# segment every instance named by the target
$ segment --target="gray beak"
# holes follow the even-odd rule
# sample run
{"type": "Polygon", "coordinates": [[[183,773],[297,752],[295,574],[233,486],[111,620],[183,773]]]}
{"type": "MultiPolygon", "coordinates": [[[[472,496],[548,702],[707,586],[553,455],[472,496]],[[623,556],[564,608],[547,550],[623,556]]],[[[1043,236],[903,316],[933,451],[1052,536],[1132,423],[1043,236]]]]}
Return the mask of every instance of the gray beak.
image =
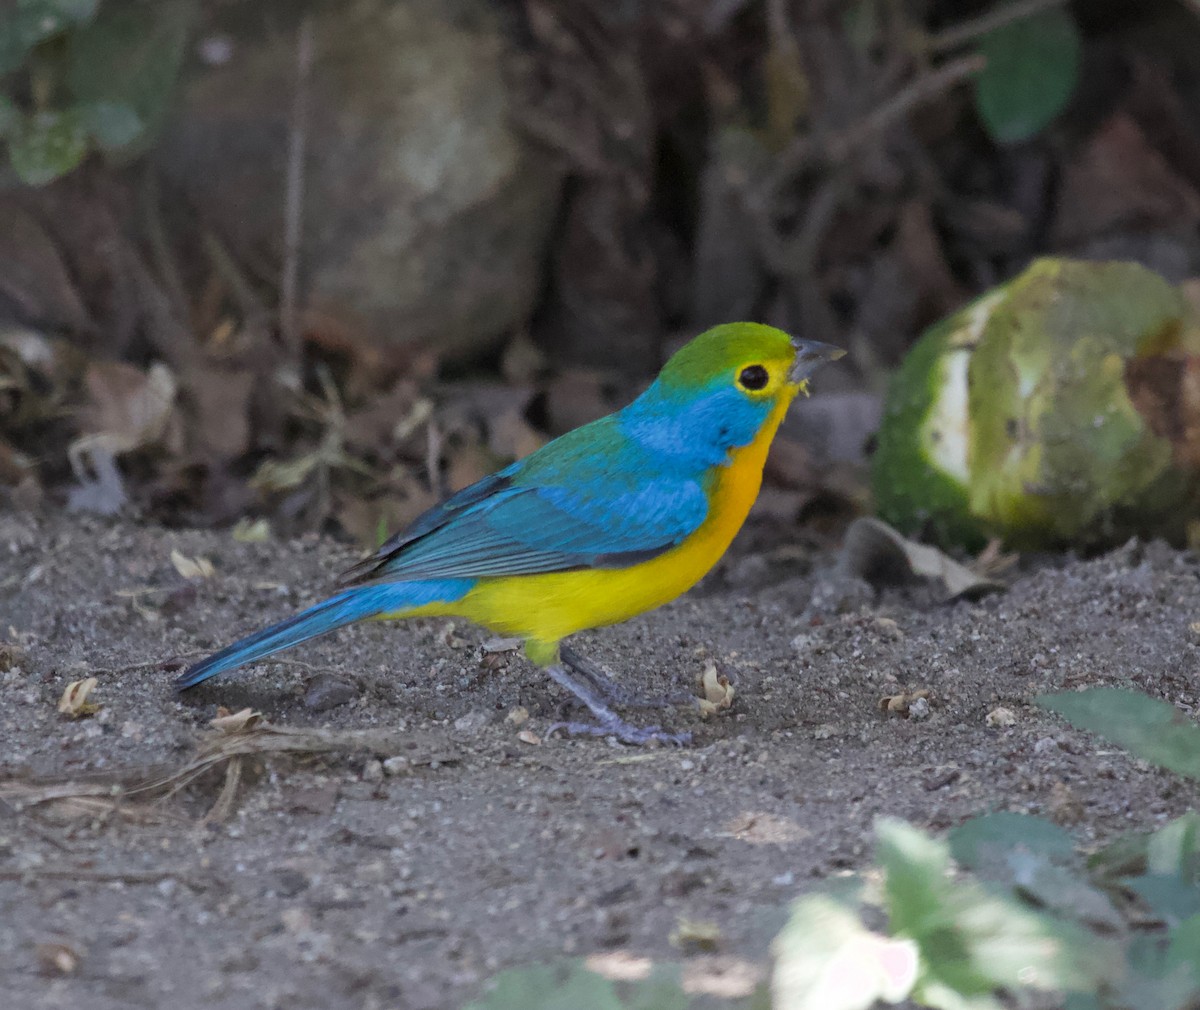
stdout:
{"type": "Polygon", "coordinates": [[[789,380],[797,383],[805,379],[821,364],[841,358],[847,353],[844,349],[823,342],[793,338],[792,342],[796,350],[796,356],[789,373],[789,380]]]}

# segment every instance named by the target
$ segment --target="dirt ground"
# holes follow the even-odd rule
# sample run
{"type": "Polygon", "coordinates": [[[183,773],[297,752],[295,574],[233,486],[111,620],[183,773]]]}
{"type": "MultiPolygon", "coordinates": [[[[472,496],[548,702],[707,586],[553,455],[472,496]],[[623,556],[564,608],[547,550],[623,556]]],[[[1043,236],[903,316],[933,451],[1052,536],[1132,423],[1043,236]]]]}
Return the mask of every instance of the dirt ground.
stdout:
{"type": "Polygon", "coordinates": [[[578,639],[579,648],[647,692],[694,681],[710,658],[737,679],[734,708],[705,723],[688,712],[667,713],[668,725],[695,730],[691,748],[631,750],[594,739],[522,741],[574,709],[515,653],[485,653],[486,631],[434,621],[353,628],[178,699],[170,685],[180,661],[315,600],[351,558],[346,547],[322,540],[241,544],[228,535],[0,513],[0,638],[15,638],[0,685],[0,833],[0,972],[9,1008],[455,1008],[474,997],[497,969],[565,955],[629,952],[685,963],[689,984],[710,991],[742,992],[756,979],[788,899],[826,877],[870,862],[873,819],[893,814],[938,831],[985,810],[1036,812],[1071,825],[1086,844],[1156,824],[1200,802],[1197,789],[1067,727],[1029,704],[1036,693],[1092,684],[1136,686],[1196,712],[1200,558],[1158,545],[1131,545],[1091,561],[1057,557],[1024,563],[1006,594],[946,605],[928,585],[875,590],[836,571],[836,555],[795,530],[758,522],[697,591],[653,614],[578,639]],[[394,760],[358,755],[252,761],[227,821],[202,823],[223,781],[213,774],[150,810],[21,805],[18,791],[42,780],[118,781],[183,763],[218,708],[254,707],[279,726],[403,730],[394,760]],[[98,714],[71,722],[55,710],[66,683],[96,675],[98,714]],[[933,692],[925,719],[884,716],[880,697],[921,687],[933,692]],[[716,952],[680,951],[669,939],[684,920],[718,926],[716,952]],[[213,577],[185,581],[170,560],[171,551],[212,560],[213,577]],[[521,727],[506,716],[522,705],[530,717],[521,727]]]}

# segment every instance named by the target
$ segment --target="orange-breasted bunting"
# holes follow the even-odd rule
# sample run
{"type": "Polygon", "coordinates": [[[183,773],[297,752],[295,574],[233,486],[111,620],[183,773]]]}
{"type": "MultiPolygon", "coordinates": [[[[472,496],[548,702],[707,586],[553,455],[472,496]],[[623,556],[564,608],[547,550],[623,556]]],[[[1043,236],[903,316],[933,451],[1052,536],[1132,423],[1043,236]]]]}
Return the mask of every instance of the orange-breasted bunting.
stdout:
{"type": "Polygon", "coordinates": [[[635,703],[597,667],[560,643],[579,630],[614,624],[668,602],[694,585],[719,559],[741,527],[759,490],[767,450],[788,408],[816,365],[845,353],[831,345],[792,338],[776,328],[754,323],[731,323],[710,329],[676,351],[647,390],[625,408],[563,435],[523,459],[447,498],[346,573],[346,589],[286,620],[244,638],[190,667],[176,682],[180,690],[356,621],[432,615],[465,617],[500,634],[524,639],[526,655],[590,709],[596,724],[565,723],[566,730],[605,734],[635,745],[653,739],[681,742],[687,737],[626,724],[611,706],[635,703]]]}

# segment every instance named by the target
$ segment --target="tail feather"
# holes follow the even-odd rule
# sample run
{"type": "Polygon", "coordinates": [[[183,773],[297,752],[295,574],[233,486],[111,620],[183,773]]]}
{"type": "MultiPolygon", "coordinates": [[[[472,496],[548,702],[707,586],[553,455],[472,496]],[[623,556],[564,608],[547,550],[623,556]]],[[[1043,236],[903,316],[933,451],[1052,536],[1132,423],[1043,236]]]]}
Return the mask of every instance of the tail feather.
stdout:
{"type": "Polygon", "coordinates": [[[373,617],[401,612],[435,603],[452,602],[462,597],[473,586],[473,580],[431,580],[354,587],[327,599],[285,620],[254,633],[222,649],[188,668],[175,682],[176,689],[182,691],[195,686],[210,678],[302,643],[345,625],[373,617]]]}

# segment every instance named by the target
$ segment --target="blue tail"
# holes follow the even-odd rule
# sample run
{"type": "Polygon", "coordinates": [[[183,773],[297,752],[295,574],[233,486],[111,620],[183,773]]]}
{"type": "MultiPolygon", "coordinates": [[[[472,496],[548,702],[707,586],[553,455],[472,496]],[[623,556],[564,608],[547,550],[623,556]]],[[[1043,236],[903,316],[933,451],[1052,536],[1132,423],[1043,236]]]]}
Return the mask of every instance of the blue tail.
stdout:
{"type": "Polygon", "coordinates": [[[439,602],[454,602],[466,594],[474,584],[473,579],[442,579],[382,584],[354,587],[327,599],[287,619],[248,636],[193,665],[175,680],[175,688],[180,691],[193,687],[210,678],[312,639],[339,627],[369,618],[439,602]]]}

